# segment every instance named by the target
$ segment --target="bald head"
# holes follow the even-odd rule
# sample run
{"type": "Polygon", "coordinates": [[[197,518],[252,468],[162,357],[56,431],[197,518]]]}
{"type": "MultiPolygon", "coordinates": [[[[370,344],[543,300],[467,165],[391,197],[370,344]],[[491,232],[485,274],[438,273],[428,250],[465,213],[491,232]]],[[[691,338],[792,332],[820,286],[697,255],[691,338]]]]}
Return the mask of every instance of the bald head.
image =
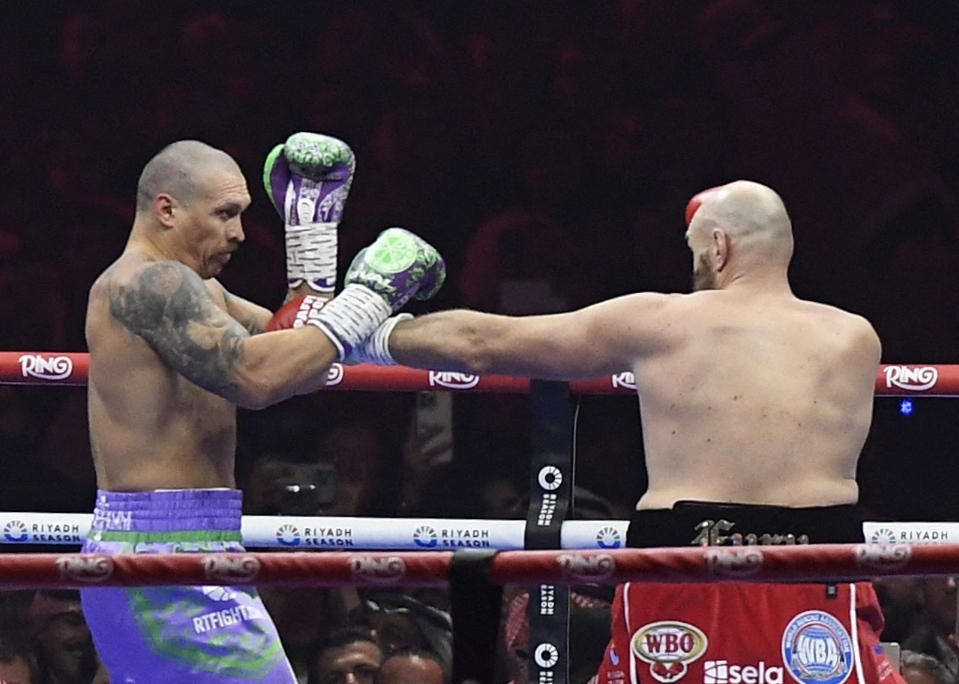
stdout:
{"type": "Polygon", "coordinates": [[[168,194],[184,204],[188,204],[205,193],[207,180],[211,172],[219,170],[241,174],[239,166],[227,153],[196,140],[183,140],[168,145],[147,163],[142,172],[138,183],[137,194],[137,213],[150,211],[157,196],[161,194],[168,194]]]}
{"type": "Polygon", "coordinates": [[[446,680],[442,667],[436,658],[430,654],[423,652],[410,651],[396,653],[383,662],[376,678],[376,684],[445,684],[446,680]]]}
{"type": "Polygon", "coordinates": [[[690,223],[690,230],[708,234],[715,229],[723,231],[739,253],[738,257],[747,258],[754,255],[769,263],[789,263],[793,249],[793,239],[791,223],[783,203],[778,194],[769,187],[751,181],[736,181],[718,189],[707,196],[690,223]]]}

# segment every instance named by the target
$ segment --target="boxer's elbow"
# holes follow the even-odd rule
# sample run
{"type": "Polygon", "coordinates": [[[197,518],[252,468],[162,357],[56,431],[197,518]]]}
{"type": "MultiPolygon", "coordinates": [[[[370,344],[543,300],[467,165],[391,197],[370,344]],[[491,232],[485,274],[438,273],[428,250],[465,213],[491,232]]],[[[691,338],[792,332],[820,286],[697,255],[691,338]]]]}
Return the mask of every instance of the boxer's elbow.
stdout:
{"type": "Polygon", "coordinates": [[[264,409],[292,396],[293,392],[275,382],[270,382],[268,378],[261,378],[251,377],[241,384],[234,401],[239,408],[254,410],[264,409]]]}
{"type": "Polygon", "coordinates": [[[236,394],[234,401],[240,408],[256,410],[263,409],[278,403],[298,393],[303,380],[302,375],[291,373],[289,369],[273,367],[265,362],[255,364],[246,364],[238,369],[237,375],[236,394]]]}
{"type": "Polygon", "coordinates": [[[509,344],[506,337],[502,335],[488,333],[478,329],[472,328],[465,331],[454,343],[456,347],[452,355],[463,364],[459,370],[477,375],[487,375],[500,373],[509,358],[509,344]]]}

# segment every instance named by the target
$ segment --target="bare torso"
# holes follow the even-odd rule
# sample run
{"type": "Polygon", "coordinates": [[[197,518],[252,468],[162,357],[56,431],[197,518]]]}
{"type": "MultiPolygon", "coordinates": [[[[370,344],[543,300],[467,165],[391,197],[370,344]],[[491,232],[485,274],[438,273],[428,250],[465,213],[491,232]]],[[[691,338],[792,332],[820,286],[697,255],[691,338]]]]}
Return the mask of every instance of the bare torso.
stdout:
{"type": "MultiPolygon", "coordinates": [[[[99,488],[117,491],[134,491],[158,489],[233,487],[236,437],[236,408],[231,402],[201,388],[167,366],[141,337],[132,333],[111,315],[108,287],[130,276],[145,261],[141,255],[127,253],[98,279],[91,290],[86,323],[86,333],[90,356],[88,406],[92,448],[99,488]]],[[[211,280],[206,285],[218,307],[226,308],[222,290],[211,280]]]]}
{"type": "Polygon", "coordinates": [[[653,316],[662,338],[633,365],[639,393],[649,485],[636,508],[667,508],[679,500],[749,503],[798,507],[845,504],[857,502],[856,465],[870,426],[879,346],[871,327],[861,318],[836,309],[779,294],[745,296],[731,291],[705,291],[687,295],[668,295],[653,316]]]}

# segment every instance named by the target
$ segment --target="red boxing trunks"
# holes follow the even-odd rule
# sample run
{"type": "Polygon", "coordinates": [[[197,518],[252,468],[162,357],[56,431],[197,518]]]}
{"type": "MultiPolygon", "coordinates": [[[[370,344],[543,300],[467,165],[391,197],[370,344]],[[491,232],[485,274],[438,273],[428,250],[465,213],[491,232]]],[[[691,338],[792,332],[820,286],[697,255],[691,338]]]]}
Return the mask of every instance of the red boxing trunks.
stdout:
{"type": "MultiPolygon", "coordinates": [[[[847,684],[905,684],[883,651],[879,639],[884,621],[871,583],[807,584],[702,583],[701,584],[628,583],[617,588],[613,606],[612,638],[596,678],[599,684],[847,684]]],[[[629,546],[646,548],[697,545],[829,543],[862,543],[862,519],[854,506],[790,509],[777,507],[678,502],[673,509],[635,512],[626,538],[629,546]]]]}

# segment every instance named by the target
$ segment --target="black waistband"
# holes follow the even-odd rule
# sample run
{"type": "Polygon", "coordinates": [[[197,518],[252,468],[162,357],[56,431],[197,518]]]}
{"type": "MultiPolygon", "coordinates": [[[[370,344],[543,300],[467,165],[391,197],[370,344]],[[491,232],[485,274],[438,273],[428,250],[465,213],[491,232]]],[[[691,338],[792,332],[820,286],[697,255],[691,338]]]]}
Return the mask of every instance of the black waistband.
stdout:
{"type": "Polygon", "coordinates": [[[821,543],[863,543],[861,510],[855,505],[795,508],[760,505],[731,504],[691,501],[679,501],[670,509],[636,510],[631,517],[627,535],[627,546],[641,548],[670,547],[697,545],[770,545],[821,543]]]}

